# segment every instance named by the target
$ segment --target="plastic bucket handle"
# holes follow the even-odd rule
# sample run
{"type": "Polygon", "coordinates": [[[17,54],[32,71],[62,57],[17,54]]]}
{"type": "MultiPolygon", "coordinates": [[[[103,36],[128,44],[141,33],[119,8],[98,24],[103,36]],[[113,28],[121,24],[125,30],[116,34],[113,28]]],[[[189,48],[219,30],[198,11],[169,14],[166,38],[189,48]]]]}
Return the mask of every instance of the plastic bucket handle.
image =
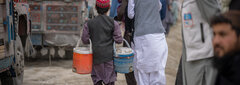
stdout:
{"type": "MultiPolygon", "coordinates": [[[[115,58],[117,56],[116,47],[116,43],[114,41],[113,46],[114,54],[115,58]]],[[[132,50],[133,50],[130,46],[128,42],[124,39],[123,40],[126,44],[128,47],[129,48],[132,50]]]]}
{"type": "MultiPolygon", "coordinates": [[[[92,52],[92,43],[90,38],[89,40],[90,44],[89,49],[90,47],[90,52],[92,52]]],[[[79,45],[81,41],[81,39],[79,39],[75,48],[79,47],[79,45]]]]}

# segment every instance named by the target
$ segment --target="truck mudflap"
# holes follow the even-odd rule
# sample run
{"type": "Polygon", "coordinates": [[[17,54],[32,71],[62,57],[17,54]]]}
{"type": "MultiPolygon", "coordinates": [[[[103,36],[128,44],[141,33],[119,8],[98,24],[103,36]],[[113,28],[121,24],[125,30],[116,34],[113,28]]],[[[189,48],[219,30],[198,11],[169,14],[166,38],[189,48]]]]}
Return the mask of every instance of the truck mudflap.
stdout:
{"type": "Polygon", "coordinates": [[[16,36],[15,47],[15,52],[14,50],[15,54],[15,62],[13,66],[15,69],[16,74],[19,75],[23,73],[24,71],[24,52],[20,37],[18,36],[16,36]]]}

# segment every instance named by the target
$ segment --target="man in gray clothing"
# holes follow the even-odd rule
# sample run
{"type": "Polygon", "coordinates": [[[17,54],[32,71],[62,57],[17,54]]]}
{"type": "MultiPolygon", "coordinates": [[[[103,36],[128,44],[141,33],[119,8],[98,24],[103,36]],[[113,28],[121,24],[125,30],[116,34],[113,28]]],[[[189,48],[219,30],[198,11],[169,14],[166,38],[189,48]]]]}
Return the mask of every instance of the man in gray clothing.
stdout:
{"type": "Polygon", "coordinates": [[[135,52],[133,63],[134,71],[135,78],[137,82],[137,85],[166,85],[165,70],[168,53],[168,49],[164,32],[165,32],[164,28],[162,25],[161,17],[158,15],[160,15],[160,11],[162,7],[160,0],[129,0],[128,7],[128,16],[131,20],[134,16],[134,36],[133,41],[134,39],[134,45],[133,45],[135,52]]]}
{"type": "Polygon", "coordinates": [[[209,24],[211,17],[215,15],[220,12],[219,6],[217,0],[184,0],[182,7],[182,17],[183,47],[183,53],[176,81],[176,85],[214,85],[216,76],[217,72],[215,68],[214,70],[212,63],[213,58],[213,53],[212,38],[213,34],[209,24]]]}

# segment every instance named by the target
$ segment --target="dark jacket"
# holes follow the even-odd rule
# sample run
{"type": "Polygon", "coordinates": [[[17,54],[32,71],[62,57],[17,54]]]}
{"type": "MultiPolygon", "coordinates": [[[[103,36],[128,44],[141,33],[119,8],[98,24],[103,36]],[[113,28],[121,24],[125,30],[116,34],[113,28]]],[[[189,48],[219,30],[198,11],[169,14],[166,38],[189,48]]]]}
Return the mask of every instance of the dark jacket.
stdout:
{"type": "Polygon", "coordinates": [[[218,74],[216,81],[216,84],[214,85],[239,85],[240,83],[240,54],[238,54],[238,55],[227,58],[222,61],[222,63],[225,63],[221,65],[221,68],[218,68],[219,73],[218,74]]]}
{"type": "Polygon", "coordinates": [[[240,10],[240,5],[239,7],[240,1],[240,0],[233,0],[230,2],[229,9],[232,10],[240,10]]]}
{"type": "Polygon", "coordinates": [[[83,30],[82,39],[83,43],[89,43],[88,39],[90,38],[92,42],[93,60],[93,64],[99,64],[113,60],[113,44],[114,40],[116,43],[121,43],[122,41],[121,31],[117,22],[116,22],[111,18],[105,15],[99,15],[93,19],[88,21],[85,25],[83,30]]]}

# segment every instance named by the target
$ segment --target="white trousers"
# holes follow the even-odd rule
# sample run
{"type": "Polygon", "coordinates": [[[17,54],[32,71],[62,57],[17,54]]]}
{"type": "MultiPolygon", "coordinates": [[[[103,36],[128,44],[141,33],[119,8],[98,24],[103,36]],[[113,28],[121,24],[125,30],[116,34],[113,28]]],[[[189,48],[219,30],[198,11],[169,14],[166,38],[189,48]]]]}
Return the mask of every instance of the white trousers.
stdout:
{"type": "Polygon", "coordinates": [[[135,80],[136,78],[137,84],[138,85],[166,85],[165,71],[163,70],[158,71],[149,73],[143,72],[137,71],[139,70],[134,70],[135,80]]]}
{"type": "Polygon", "coordinates": [[[168,53],[168,47],[166,41],[165,34],[161,33],[162,34],[151,34],[140,36],[138,36],[134,37],[134,47],[135,53],[133,65],[134,65],[134,74],[138,85],[164,85],[166,84],[165,73],[164,69],[165,70],[168,53]]]}

